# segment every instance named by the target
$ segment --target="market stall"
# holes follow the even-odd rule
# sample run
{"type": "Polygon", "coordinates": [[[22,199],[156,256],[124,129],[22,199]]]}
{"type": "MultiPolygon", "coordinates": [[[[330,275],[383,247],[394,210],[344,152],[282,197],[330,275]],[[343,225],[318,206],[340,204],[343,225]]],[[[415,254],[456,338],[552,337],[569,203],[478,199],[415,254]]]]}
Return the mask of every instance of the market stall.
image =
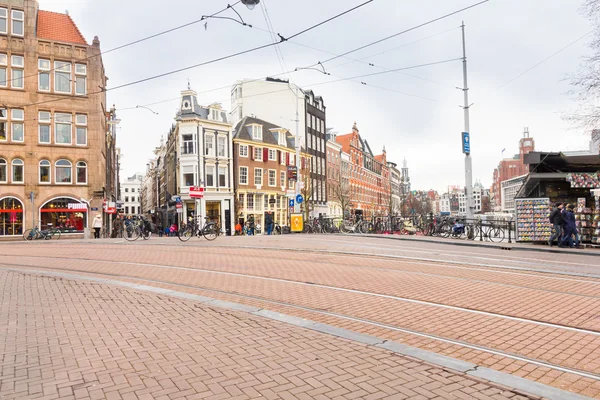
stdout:
{"type": "Polygon", "coordinates": [[[515,200],[517,216],[517,242],[547,242],[552,233],[552,225],[548,219],[553,205],[558,202],[574,205],[576,223],[582,243],[599,243],[600,231],[600,209],[595,189],[600,188],[600,157],[596,155],[586,156],[566,156],[560,153],[533,153],[526,155],[525,160],[532,172],[528,174],[515,200]]]}

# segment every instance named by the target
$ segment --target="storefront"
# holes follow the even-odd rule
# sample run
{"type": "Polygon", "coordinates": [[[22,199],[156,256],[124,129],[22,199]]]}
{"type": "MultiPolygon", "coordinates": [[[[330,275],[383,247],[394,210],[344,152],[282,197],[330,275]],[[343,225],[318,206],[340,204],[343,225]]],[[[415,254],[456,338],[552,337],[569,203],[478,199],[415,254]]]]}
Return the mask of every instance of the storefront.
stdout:
{"type": "Polygon", "coordinates": [[[62,197],[50,200],[40,207],[40,228],[44,229],[52,227],[60,229],[62,233],[84,233],[84,228],[87,228],[88,212],[88,204],[72,198],[62,197]]]}
{"type": "Polygon", "coordinates": [[[549,220],[549,215],[554,204],[558,202],[574,205],[577,228],[582,242],[595,243],[600,242],[600,209],[594,189],[600,187],[600,156],[565,156],[560,153],[530,153],[525,158],[525,163],[530,164],[530,171],[534,171],[527,176],[515,200],[517,216],[517,242],[547,242],[552,234],[552,225],[549,220]]]}
{"type": "Polygon", "coordinates": [[[24,224],[24,207],[22,202],[18,199],[14,197],[4,197],[0,199],[0,237],[15,236],[19,236],[23,234],[24,224]]]}

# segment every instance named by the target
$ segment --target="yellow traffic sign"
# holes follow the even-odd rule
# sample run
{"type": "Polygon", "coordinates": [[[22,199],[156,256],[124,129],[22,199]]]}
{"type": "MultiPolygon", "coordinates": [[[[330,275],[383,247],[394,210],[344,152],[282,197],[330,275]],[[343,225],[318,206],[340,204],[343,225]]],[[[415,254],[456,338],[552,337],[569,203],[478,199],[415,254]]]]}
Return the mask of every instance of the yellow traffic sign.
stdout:
{"type": "Polygon", "coordinates": [[[291,217],[291,231],[294,232],[302,232],[303,230],[303,214],[292,214],[291,217]]]}

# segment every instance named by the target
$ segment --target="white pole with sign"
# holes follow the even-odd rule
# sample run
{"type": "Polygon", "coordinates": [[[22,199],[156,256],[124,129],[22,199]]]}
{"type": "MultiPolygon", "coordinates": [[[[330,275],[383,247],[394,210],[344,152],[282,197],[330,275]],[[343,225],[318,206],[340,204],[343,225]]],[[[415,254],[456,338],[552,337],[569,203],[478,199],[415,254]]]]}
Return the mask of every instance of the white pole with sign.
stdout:
{"type": "Polygon", "coordinates": [[[465,155],[465,170],[466,202],[466,215],[467,219],[473,219],[474,215],[473,199],[472,170],[472,160],[470,154],[470,136],[469,113],[470,104],[468,98],[467,67],[466,49],[465,30],[464,21],[461,26],[462,30],[463,60],[463,81],[464,87],[462,88],[464,95],[464,104],[463,108],[464,112],[464,131],[462,135],[463,151],[465,155]]]}

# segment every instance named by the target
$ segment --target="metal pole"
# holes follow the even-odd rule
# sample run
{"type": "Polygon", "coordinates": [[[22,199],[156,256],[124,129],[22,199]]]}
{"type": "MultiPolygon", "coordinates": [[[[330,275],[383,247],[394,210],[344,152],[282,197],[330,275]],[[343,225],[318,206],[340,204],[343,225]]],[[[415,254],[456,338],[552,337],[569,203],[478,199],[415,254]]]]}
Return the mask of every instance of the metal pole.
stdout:
{"type": "MultiPolygon", "coordinates": [[[[463,77],[464,85],[463,89],[464,97],[464,132],[468,133],[470,132],[469,119],[469,106],[468,96],[467,69],[466,46],[464,21],[461,26],[462,34],[463,56],[463,77]]],[[[473,219],[474,215],[472,186],[472,160],[469,152],[465,156],[465,174],[466,196],[466,215],[467,219],[473,219]]]]}
{"type": "MultiPolygon", "coordinates": [[[[299,89],[297,85],[296,87],[296,141],[295,139],[296,145],[296,161],[297,173],[296,192],[296,196],[301,193],[300,188],[300,182],[302,182],[301,169],[301,148],[299,126],[299,102],[298,98],[299,94],[299,89]]],[[[295,201],[294,212],[300,212],[300,205],[295,201]]]]}

